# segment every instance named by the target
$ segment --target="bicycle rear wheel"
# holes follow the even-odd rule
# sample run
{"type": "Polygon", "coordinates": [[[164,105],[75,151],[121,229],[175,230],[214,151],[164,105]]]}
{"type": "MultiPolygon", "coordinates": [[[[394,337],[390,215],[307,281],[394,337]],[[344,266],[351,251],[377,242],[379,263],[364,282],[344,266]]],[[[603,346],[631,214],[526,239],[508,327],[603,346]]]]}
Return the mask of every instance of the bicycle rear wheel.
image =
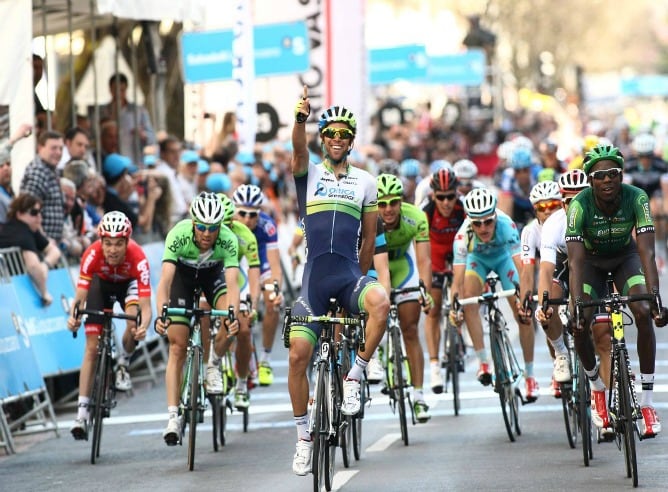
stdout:
{"type": "MultiPolygon", "coordinates": [[[[342,453],[343,463],[345,468],[349,467],[352,460],[353,452],[353,426],[354,416],[343,415],[343,426],[340,435],[340,445],[342,453]]],[[[349,344],[347,340],[343,340],[340,345],[340,364],[341,374],[348,374],[351,368],[351,357],[349,344]]],[[[360,396],[363,390],[360,387],[360,396]]]]}
{"type": "Polygon", "coordinates": [[[92,395],[92,410],[89,414],[89,419],[93,433],[91,447],[91,464],[95,464],[95,460],[99,457],[102,432],[102,422],[104,417],[105,397],[107,393],[107,387],[110,382],[109,374],[110,370],[108,352],[108,348],[103,344],[100,352],[98,358],[92,395]]]}
{"type": "Polygon", "coordinates": [[[368,397],[369,388],[368,383],[365,378],[361,384],[361,408],[359,413],[352,417],[352,444],[355,460],[360,460],[362,452],[362,426],[364,415],[364,406],[368,397]]]}
{"type": "Polygon", "coordinates": [[[619,407],[618,422],[623,433],[624,450],[627,472],[627,477],[632,478],[633,486],[637,488],[638,484],[637,457],[636,454],[635,431],[636,426],[633,414],[633,409],[630,392],[630,380],[628,371],[623,356],[618,368],[620,378],[618,385],[620,390],[618,394],[618,403],[619,407]]]}
{"type": "Polygon", "coordinates": [[[199,414],[199,378],[200,360],[201,354],[199,350],[193,350],[189,372],[189,416],[188,463],[188,467],[190,471],[194,470],[196,439],[196,430],[199,414]]]}
{"type": "Polygon", "coordinates": [[[578,390],[577,393],[578,402],[577,406],[578,410],[580,431],[582,436],[582,441],[583,461],[585,466],[588,467],[591,459],[593,459],[591,408],[591,398],[589,382],[587,377],[581,364],[578,364],[577,383],[578,390]]]}
{"type": "Polygon", "coordinates": [[[400,427],[402,440],[407,447],[409,443],[407,421],[407,412],[406,405],[407,395],[405,389],[405,377],[403,373],[404,361],[404,357],[400,339],[401,335],[397,329],[392,331],[393,355],[393,375],[394,389],[399,412],[400,427]]]}
{"type": "Polygon", "coordinates": [[[325,454],[328,447],[329,419],[327,405],[328,394],[326,386],[326,368],[322,361],[318,366],[316,378],[315,404],[315,416],[313,441],[312,467],[313,481],[313,486],[314,492],[320,492],[325,484],[325,465],[327,456],[325,454]]]}
{"type": "Polygon", "coordinates": [[[448,366],[446,370],[446,384],[448,377],[452,384],[452,391],[454,414],[458,417],[460,406],[459,383],[460,347],[458,329],[448,321],[446,321],[446,331],[448,339],[447,343],[448,345],[448,366]]]}

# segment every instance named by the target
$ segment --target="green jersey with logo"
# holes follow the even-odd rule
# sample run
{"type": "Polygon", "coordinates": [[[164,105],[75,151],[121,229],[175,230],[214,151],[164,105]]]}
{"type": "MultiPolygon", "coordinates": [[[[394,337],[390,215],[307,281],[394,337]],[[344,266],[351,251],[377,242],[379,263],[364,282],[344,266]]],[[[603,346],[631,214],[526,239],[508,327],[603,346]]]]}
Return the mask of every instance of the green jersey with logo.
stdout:
{"type": "Polygon", "coordinates": [[[227,227],[221,224],[220,230],[213,248],[202,253],[194,242],[194,227],[191,219],[184,219],[176,224],[169,232],[165,240],[165,247],[162,261],[170,262],[196,269],[210,268],[223,263],[225,268],[238,267],[239,263],[239,248],[237,236],[227,227]]]}
{"type": "Polygon", "coordinates": [[[570,203],[568,210],[566,232],[566,242],[583,242],[588,253],[599,256],[612,256],[626,248],[632,241],[632,232],[635,227],[636,234],[654,232],[654,224],[651,216],[648,196],[642,189],[623,183],[620,190],[621,198],[620,206],[615,214],[609,217],[599,210],[595,203],[592,188],[585,189],[575,196],[570,203]]]}

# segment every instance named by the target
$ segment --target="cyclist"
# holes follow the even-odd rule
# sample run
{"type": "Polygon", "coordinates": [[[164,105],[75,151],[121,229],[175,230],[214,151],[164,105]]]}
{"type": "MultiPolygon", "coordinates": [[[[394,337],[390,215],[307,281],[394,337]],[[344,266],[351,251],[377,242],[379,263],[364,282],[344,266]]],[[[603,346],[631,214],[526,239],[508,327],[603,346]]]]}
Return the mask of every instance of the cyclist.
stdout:
{"type": "MultiPolygon", "coordinates": [[[[655,362],[656,341],[651,316],[659,327],[668,324],[668,309],[664,308],[659,313],[657,306],[660,302],[658,273],[654,259],[654,227],[647,194],[641,189],[621,182],[625,159],[617,148],[609,145],[598,145],[585,155],[583,170],[589,177],[591,187],[584,190],[571,200],[567,216],[566,240],[568,251],[571,298],[577,303],[586,298],[597,298],[605,295],[607,273],[612,272],[615,286],[620,293],[632,295],[650,292],[656,296],[655,303],[637,302],[629,304],[638,332],[637,342],[642,392],[640,404],[643,418],[640,428],[644,437],[653,437],[662,429],[652,402],[655,362]],[[636,239],[631,233],[635,230],[636,239]]],[[[593,309],[586,309],[576,321],[575,345],[585,371],[590,379],[592,391],[592,421],[599,427],[608,427],[609,423],[604,382],[600,378],[588,329],[593,309]]]]}
{"type": "Polygon", "coordinates": [[[664,239],[665,233],[665,215],[668,211],[668,200],[662,200],[662,196],[668,196],[668,163],[655,155],[656,140],[651,133],[641,133],[634,138],[631,145],[635,156],[627,160],[624,173],[624,182],[640,188],[646,192],[650,199],[650,210],[655,221],[657,235],[659,240],[664,239]]]}
{"type": "MultiPolygon", "coordinates": [[[[430,185],[432,177],[441,169],[447,168],[452,169],[452,164],[445,160],[440,159],[432,161],[429,168],[430,172],[427,178],[423,179],[418,183],[415,191],[414,204],[419,207],[422,207],[431,196],[433,192],[430,185]]],[[[394,174],[392,173],[378,173],[381,174],[394,174]]]]}
{"type": "MultiPolygon", "coordinates": [[[[349,313],[354,314],[364,310],[367,314],[365,351],[357,354],[355,363],[343,382],[343,396],[342,413],[352,415],[358,413],[360,408],[360,381],[364,370],[384,333],[389,309],[388,295],[380,283],[365,275],[370,266],[374,250],[377,222],[377,196],[375,180],[370,174],[349,164],[347,157],[353,145],[357,126],[353,113],[343,106],[332,106],[323,112],[318,122],[324,161],[320,164],[309,163],[306,139],[305,122],[310,112],[310,105],[305,86],[304,95],[295,107],[295,122],[292,133],[293,153],[291,170],[295,178],[300,215],[304,218],[306,239],[308,249],[300,296],[294,304],[293,314],[300,315],[325,313],[330,298],[334,296],[349,313]]],[[[312,444],[307,414],[309,385],[306,373],[320,331],[317,323],[306,326],[292,325],[290,335],[288,384],[298,436],[292,471],[298,475],[305,475],[310,471],[312,444]]]]}
{"type": "MultiPolygon", "coordinates": [[[[227,309],[231,306],[238,312],[239,299],[238,276],[238,242],[234,233],[222,224],[224,213],[223,205],[215,193],[201,192],[192,202],[190,208],[191,219],[185,219],[179,222],[168,232],[165,242],[160,280],[157,288],[156,303],[160,308],[165,304],[177,307],[191,306],[195,289],[200,288],[208,303],[218,309],[227,309]]],[[[165,378],[169,419],[163,437],[167,445],[172,446],[178,443],[181,426],[178,412],[179,392],[189,335],[189,319],[182,316],[171,316],[165,323],[159,316],[155,323],[156,332],[163,335],[166,331],[170,346],[165,378]]],[[[222,393],[222,382],[219,369],[220,359],[228,349],[239,329],[239,321],[224,319],[225,330],[219,330],[214,342],[214,349],[209,360],[206,377],[207,393],[222,393]]],[[[208,330],[202,330],[202,342],[207,360],[210,342],[208,330]]]]}
{"type": "Polygon", "coordinates": [[[481,188],[486,187],[484,183],[477,179],[478,175],[478,169],[475,163],[468,159],[460,159],[452,166],[457,180],[457,193],[462,197],[475,188],[481,188]]]}
{"type": "MultiPolygon", "coordinates": [[[[431,291],[431,253],[429,239],[429,226],[426,214],[416,206],[403,201],[403,184],[395,175],[383,174],[377,177],[378,205],[384,226],[389,258],[390,279],[392,288],[417,287],[420,281],[424,282],[427,294],[431,291]]],[[[432,302],[429,293],[426,299],[421,299],[419,291],[396,296],[400,326],[410,367],[412,383],[414,388],[414,410],[417,421],[423,423],[430,419],[429,408],[424,399],[423,389],[424,369],[424,357],[419,338],[418,326],[420,315],[420,302],[426,313],[431,307],[432,302]]]]}
{"type": "Polygon", "coordinates": [[[454,169],[444,168],[431,175],[430,184],[432,194],[428,201],[422,208],[427,217],[429,225],[429,238],[431,250],[431,263],[432,277],[430,294],[434,302],[425,321],[425,332],[430,361],[430,374],[431,388],[434,393],[443,393],[443,381],[439,356],[439,352],[441,340],[441,312],[443,288],[446,272],[451,271],[451,265],[453,253],[453,244],[456,233],[463,223],[465,218],[463,206],[457,194],[458,181],[454,169]]]}
{"type": "Polygon", "coordinates": [[[240,303],[243,315],[239,317],[239,331],[236,338],[235,359],[235,366],[237,377],[237,385],[235,389],[235,408],[240,409],[249,408],[248,386],[249,380],[253,371],[250,363],[252,355],[251,322],[257,315],[255,308],[259,304],[260,292],[260,261],[256,236],[246,225],[234,219],[235,211],[235,206],[232,200],[224,193],[217,194],[224,208],[223,225],[227,226],[237,237],[239,247],[238,256],[240,266],[238,280],[240,292],[240,303]],[[247,296],[250,296],[251,306],[246,305],[247,296]]]}
{"type": "MultiPolygon", "coordinates": [[[[538,293],[541,297],[543,292],[548,291],[551,298],[561,298],[568,294],[568,273],[567,252],[565,240],[566,216],[566,211],[572,198],[582,190],[589,187],[586,174],[581,169],[574,169],[561,174],[558,181],[562,202],[562,208],[556,211],[547,218],[543,224],[540,242],[540,262],[538,278],[538,293]]],[[[553,316],[553,310],[551,306],[544,314],[540,298],[535,315],[536,319],[543,327],[548,342],[554,354],[554,362],[552,380],[553,395],[557,398],[561,397],[560,387],[558,383],[569,381],[571,377],[568,356],[568,350],[563,339],[563,326],[559,316],[553,316]]],[[[610,337],[606,336],[606,331],[594,330],[594,340],[598,353],[601,357],[601,367],[603,368],[605,359],[607,372],[601,370],[606,379],[609,372],[610,337]]],[[[605,330],[609,327],[606,322],[605,330]]]]}
{"type": "Polygon", "coordinates": [[[504,171],[500,185],[499,201],[498,208],[510,216],[517,225],[520,230],[533,218],[533,206],[529,198],[530,191],[537,182],[535,176],[537,172],[537,167],[534,163],[531,151],[523,147],[519,147],[514,150],[509,160],[510,166],[504,171]]]}
{"type": "MultiPolygon", "coordinates": [[[[520,260],[520,240],[516,225],[508,216],[497,210],[497,201],[493,193],[487,189],[474,189],[464,197],[463,204],[468,217],[461,226],[455,237],[454,245],[452,303],[456,297],[466,298],[482,295],[486,276],[492,271],[496,272],[505,290],[515,288],[519,280],[520,260]]],[[[482,326],[478,305],[468,305],[463,307],[463,317],[472,340],[475,352],[480,362],[480,367],[477,373],[478,382],[486,386],[492,383],[488,356],[484,346],[482,326]]],[[[538,385],[534,377],[533,370],[534,331],[532,325],[519,317],[517,305],[509,299],[509,303],[519,327],[520,341],[524,355],[526,387],[526,401],[533,402],[538,398],[538,385]]],[[[456,310],[451,310],[451,319],[452,323],[460,323],[456,310]]]]}
{"type": "MultiPolygon", "coordinates": [[[[542,266],[542,259],[540,255],[541,239],[544,233],[544,226],[547,220],[554,213],[562,209],[561,195],[559,185],[553,181],[545,181],[535,184],[530,194],[530,199],[534,207],[536,218],[526,225],[521,234],[521,243],[522,247],[521,258],[522,267],[520,273],[520,289],[521,297],[517,300],[519,314],[530,322],[530,307],[527,311],[527,302],[533,305],[532,297],[534,293],[537,260],[542,266]]],[[[561,338],[562,343],[559,347],[560,351],[554,359],[553,376],[553,381],[565,382],[570,380],[569,362],[563,339],[561,338]]]]}
{"type": "MultiPolygon", "coordinates": [[[[127,314],[135,314],[140,310],[142,322],[138,327],[134,321],[128,320],[120,347],[115,380],[116,390],[127,391],[132,387],[128,369],[129,359],[139,341],[145,339],[147,327],[152,317],[149,263],[141,247],[131,238],[132,230],[131,222],[122,212],[112,211],[105,214],[98,225],[97,231],[99,239],[92,243],[83,253],[78,281],[71,312],[67,322],[68,329],[74,332],[78,330],[81,320],[74,318],[74,307],[78,304],[80,308],[85,304],[88,309],[99,310],[106,308],[113,308],[111,298],[115,297],[127,314]]],[[[88,316],[85,323],[86,344],[79,379],[79,391],[77,417],[70,431],[76,440],[87,439],[88,404],[93,382],[98,346],[98,339],[102,331],[102,317],[88,316]]]]}
{"type": "MultiPolygon", "coordinates": [[[[232,198],[236,208],[236,214],[237,220],[247,226],[254,234],[257,240],[259,257],[261,266],[260,273],[260,283],[265,284],[273,284],[274,280],[278,281],[280,290],[282,282],[282,275],[278,245],[278,231],[275,221],[268,214],[261,210],[264,200],[263,192],[258,186],[242,184],[235,191],[232,198]]],[[[262,323],[262,341],[263,349],[258,368],[258,378],[260,386],[268,386],[272,384],[274,378],[270,360],[279,318],[278,310],[283,300],[281,291],[271,299],[272,292],[263,290],[262,294],[265,307],[262,323]]]]}

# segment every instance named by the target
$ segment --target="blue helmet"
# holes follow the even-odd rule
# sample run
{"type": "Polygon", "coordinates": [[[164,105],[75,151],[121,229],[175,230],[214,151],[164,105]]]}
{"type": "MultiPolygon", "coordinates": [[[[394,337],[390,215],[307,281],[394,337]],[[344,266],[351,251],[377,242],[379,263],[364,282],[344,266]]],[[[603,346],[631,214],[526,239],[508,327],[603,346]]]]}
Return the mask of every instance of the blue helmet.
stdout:
{"type": "Polygon", "coordinates": [[[406,177],[415,177],[419,176],[420,166],[420,162],[416,159],[407,159],[401,162],[400,168],[400,172],[401,176],[406,177]]]}
{"type": "Polygon", "coordinates": [[[533,165],[533,160],[532,156],[531,151],[522,147],[520,147],[515,149],[511,155],[509,160],[510,166],[514,169],[522,169],[530,167],[533,165]]]}

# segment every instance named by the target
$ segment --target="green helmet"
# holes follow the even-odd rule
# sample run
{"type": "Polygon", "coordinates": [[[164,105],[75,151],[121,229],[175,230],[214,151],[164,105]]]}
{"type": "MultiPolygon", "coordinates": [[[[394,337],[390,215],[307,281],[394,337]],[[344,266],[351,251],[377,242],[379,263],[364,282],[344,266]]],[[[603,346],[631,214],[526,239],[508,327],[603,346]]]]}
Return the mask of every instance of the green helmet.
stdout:
{"type": "Polygon", "coordinates": [[[611,145],[599,145],[594,146],[589,152],[585,154],[583,165],[583,169],[586,174],[589,175],[591,168],[600,161],[607,160],[613,161],[619,168],[624,169],[624,159],[622,154],[618,148],[611,145]]]}
{"type": "Polygon", "coordinates": [[[231,224],[233,217],[235,213],[235,206],[233,202],[226,194],[222,193],[218,193],[217,195],[223,205],[224,211],[223,224],[227,225],[231,224]]]}
{"type": "Polygon", "coordinates": [[[403,195],[403,185],[401,181],[398,177],[391,174],[382,174],[377,177],[377,183],[378,197],[390,196],[399,196],[403,195]]]}

